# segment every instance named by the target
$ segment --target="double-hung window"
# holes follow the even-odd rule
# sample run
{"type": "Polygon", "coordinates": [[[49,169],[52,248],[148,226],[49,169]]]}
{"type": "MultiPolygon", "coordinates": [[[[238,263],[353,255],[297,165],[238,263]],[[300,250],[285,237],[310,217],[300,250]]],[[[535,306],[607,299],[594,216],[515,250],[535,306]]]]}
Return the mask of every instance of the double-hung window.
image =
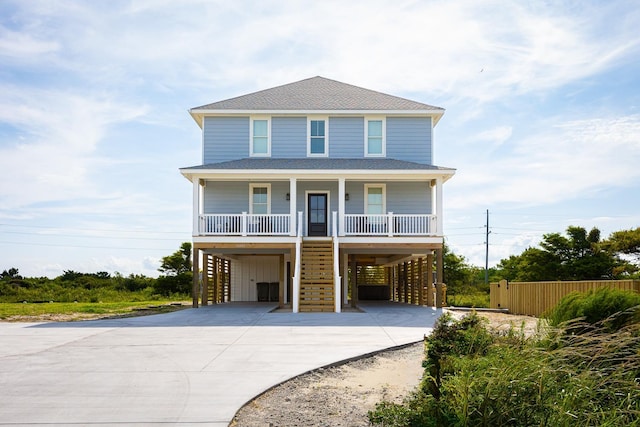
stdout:
{"type": "Polygon", "coordinates": [[[251,120],[251,143],[250,152],[251,156],[270,156],[271,152],[270,139],[270,124],[268,119],[264,118],[255,118],[251,120]]]}
{"type": "Polygon", "coordinates": [[[380,215],[384,214],[386,209],[385,190],[385,184],[365,184],[365,213],[369,215],[380,215]]]}
{"type": "Polygon", "coordinates": [[[250,184],[250,214],[270,214],[270,184],[250,184]]]}
{"type": "Polygon", "coordinates": [[[328,156],[327,119],[314,119],[316,118],[308,120],[308,149],[307,151],[309,156],[328,156]]]}
{"type": "Polygon", "coordinates": [[[376,157],[374,156],[382,157],[386,155],[385,138],[385,121],[382,119],[366,119],[365,155],[367,156],[376,157]]]}

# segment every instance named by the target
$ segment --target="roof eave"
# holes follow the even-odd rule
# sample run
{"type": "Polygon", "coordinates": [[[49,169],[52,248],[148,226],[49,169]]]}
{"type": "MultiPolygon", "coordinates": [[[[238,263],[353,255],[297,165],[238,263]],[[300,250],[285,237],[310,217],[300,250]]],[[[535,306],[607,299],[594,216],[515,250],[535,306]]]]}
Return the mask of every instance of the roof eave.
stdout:
{"type": "Polygon", "coordinates": [[[403,179],[436,178],[440,177],[445,182],[455,175],[456,169],[450,168],[426,169],[329,169],[322,170],[310,169],[208,169],[186,167],[179,169],[181,174],[190,181],[205,178],[223,178],[227,180],[246,179],[250,180],[259,177],[263,179],[280,179],[287,180],[292,177],[302,177],[306,179],[328,180],[342,178],[352,179],[371,178],[378,176],[388,179],[402,180],[403,179]]]}
{"type": "Polygon", "coordinates": [[[408,116],[428,116],[433,118],[433,127],[437,124],[446,111],[443,109],[427,109],[421,110],[417,109],[399,110],[392,109],[384,110],[355,109],[333,110],[275,110],[253,109],[206,109],[194,108],[189,110],[189,113],[201,129],[203,126],[203,120],[205,116],[253,115],[298,115],[302,116],[311,114],[329,116],[344,115],[385,115],[408,116]]]}

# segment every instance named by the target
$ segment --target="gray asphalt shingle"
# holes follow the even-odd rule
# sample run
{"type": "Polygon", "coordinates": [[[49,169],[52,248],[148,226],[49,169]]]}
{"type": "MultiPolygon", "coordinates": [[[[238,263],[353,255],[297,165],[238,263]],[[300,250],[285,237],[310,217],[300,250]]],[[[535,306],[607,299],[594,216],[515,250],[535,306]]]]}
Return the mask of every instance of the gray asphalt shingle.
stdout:
{"type": "Polygon", "coordinates": [[[323,111],[338,110],[387,110],[445,112],[442,108],[371,90],[325,78],[318,76],[311,78],[233,98],[193,108],[191,111],[195,113],[199,110],[265,110],[286,111],[295,110],[308,111],[319,110],[323,111]]]}

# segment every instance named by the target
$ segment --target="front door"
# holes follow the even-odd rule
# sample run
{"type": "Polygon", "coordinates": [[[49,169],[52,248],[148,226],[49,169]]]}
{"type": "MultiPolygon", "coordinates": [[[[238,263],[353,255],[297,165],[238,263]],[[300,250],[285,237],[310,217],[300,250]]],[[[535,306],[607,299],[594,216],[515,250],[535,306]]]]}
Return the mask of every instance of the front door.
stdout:
{"type": "Polygon", "coordinates": [[[308,236],[327,236],[327,193],[312,193],[308,195],[308,236]]]}

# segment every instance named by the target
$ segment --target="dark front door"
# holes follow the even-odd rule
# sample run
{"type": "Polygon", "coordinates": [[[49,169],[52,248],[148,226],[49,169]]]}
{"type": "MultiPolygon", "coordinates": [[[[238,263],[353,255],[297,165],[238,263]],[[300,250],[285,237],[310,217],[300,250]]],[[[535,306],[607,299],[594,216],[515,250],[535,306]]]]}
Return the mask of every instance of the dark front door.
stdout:
{"type": "Polygon", "coordinates": [[[327,194],[308,194],[308,236],[327,236],[327,194]]]}

